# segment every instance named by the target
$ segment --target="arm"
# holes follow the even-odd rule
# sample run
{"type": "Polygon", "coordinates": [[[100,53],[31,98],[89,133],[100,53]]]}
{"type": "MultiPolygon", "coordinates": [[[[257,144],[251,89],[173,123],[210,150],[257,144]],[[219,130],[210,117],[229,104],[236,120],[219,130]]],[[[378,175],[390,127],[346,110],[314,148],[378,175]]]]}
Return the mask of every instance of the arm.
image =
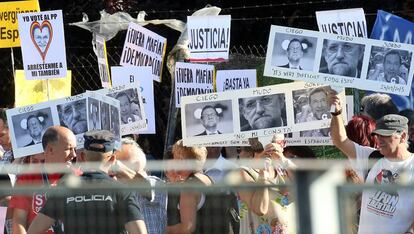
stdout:
{"type": "MultiPolygon", "coordinates": [[[[332,115],[330,130],[331,128],[331,137],[334,145],[338,148],[350,159],[355,159],[356,157],[356,152],[354,144],[350,139],[348,139],[343,121],[342,114],[340,114],[336,116],[332,115]]],[[[335,91],[331,90],[328,95],[331,105],[335,105],[335,112],[342,110],[342,108],[339,97],[337,96],[335,91]]]]}
{"type": "Polygon", "coordinates": [[[170,226],[168,226],[166,230],[167,234],[176,234],[193,233],[196,229],[196,221],[197,205],[200,199],[201,194],[197,193],[181,193],[180,196],[180,223],[170,226]]]}
{"type": "MultiPolygon", "coordinates": [[[[264,215],[268,212],[269,204],[270,200],[267,186],[262,188],[257,188],[254,190],[240,190],[239,195],[241,200],[247,203],[247,205],[251,211],[260,216],[264,215]]],[[[241,170],[240,173],[241,173],[242,181],[245,183],[256,183],[253,179],[245,170],[241,170]]],[[[267,182],[264,171],[260,170],[261,174],[259,174],[259,178],[257,182],[267,184],[267,182]]]]}
{"type": "Polygon", "coordinates": [[[147,232],[146,226],[144,221],[142,220],[134,220],[136,221],[131,221],[125,224],[125,230],[130,234],[146,234],[147,232]]]}
{"type": "Polygon", "coordinates": [[[30,234],[43,234],[52,226],[55,221],[54,219],[41,213],[38,213],[36,217],[31,224],[29,228],[27,233],[30,234]]]}
{"type": "Polygon", "coordinates": [[[12,226],[13,234],[24,234],[26,233],[27,225],[27,220],[28,212],[25,210],[17,208],[14,208],[13,211],[12,226]]]}

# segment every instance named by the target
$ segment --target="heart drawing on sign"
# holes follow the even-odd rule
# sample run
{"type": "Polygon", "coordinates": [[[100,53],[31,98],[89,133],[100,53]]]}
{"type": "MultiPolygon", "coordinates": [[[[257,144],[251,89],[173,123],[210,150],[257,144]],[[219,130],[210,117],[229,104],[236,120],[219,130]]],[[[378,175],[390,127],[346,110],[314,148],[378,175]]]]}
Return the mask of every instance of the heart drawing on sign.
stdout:
{"type": "Polygon", "coordinates": [[[30,31],[31,38],[36,48],[42,57],[43,63],[51,43],[53,36],[53,29],[51,23],[46,20],[41,23],[41,24],[37,21],[35,21],[31,24],[30,31]]]}

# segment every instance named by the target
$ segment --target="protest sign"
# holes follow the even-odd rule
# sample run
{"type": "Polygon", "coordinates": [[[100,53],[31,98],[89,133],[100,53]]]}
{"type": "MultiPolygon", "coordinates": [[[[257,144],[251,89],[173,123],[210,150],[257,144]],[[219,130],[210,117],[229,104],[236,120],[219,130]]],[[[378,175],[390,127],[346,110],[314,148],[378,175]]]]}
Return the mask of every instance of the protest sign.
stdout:
{"type": "Polygon", "coordinates": [[[121,126],[120,131],[121,135],[133,134],[139,132],[139,130],[147,128],[146,117],[141,95],[139,82],[135,83],[130,83],[118,86],[114,86],[110,89],[101,89],[93,92],[108,96],[119,100],[120,104],[120,114],[121,126]]]}
{"type": "Polygon", "coordinates": [[[328,11],[315,11],[319,31],[329,33],[342,35],[356,37],[362,37],[367,38],[367,30],[365,16],[363,8],[355,8],[353,9],[330,10],[328,11]]]}
{"type": "Polygon", "coordinates": [[[96,47],[98,66],[99,72],[102,85],[102,87],[106,88],[110,88],[111,86],[111,81],[110,77],[109,68],[107,57],[106,45],[105,38],[102,37],[98,35],[96,35],[96,39],[95,44],[96,42],[96,47]]]}
{"type": "Polygon", "coordinates": [[[275,77],[330,85],[342,87],[360,88],[380,92],[392,93],[402,95],[408,95],[411,89],[411,85],[414,72],[413,59],[412,59],[414,47],[413,45],[390,42],[354,37],[330,34],[319,32],[300,29],[277,26],[272,25],[269,40],[264,72],[265,76],[275,77]],[[376,64],[376,55],[379,54],[392,54],[392,63],[400,63],[405,60],[407,65],[406,76],[402,77],[396,74],[395,69],[387,63],[376,64]],[[280,62],[280,57],[288,55],[296,63],[300,65],[298,69],[289,68],[280,62]],[[297,51],[291,56],[284,48],[288,48],[291,41],[299,46],[297,51]],[[307,54],[307,60],[302,63],[300,58],[307,54]],[[316,48],[308,51],[302,46],[306,43],[306,48],[316,48]],[[384,67],[383,73],[377,68],[384,67]]]}
{"type": "Polygon", "coordinates": [[[230,43],[230,31],[231,15],[220,15],[218,16],[187,16],[187,30],[189,43],[188,46],[190,53],[190,62],[211,62],[216,61],[216,62],[228,60],[230,43]]]}
{"type": "Polygon", "coordinates": [[[142,129],[138,130],[138,134],[156,134],[155,121],[156,123],[155,116],[154,93],[154,86],[153,81],[151,78],[151,67],[111,67],[112,79],[113,87],[131,83],[135,84],[135,87],[139,87],[140,91],[142,95],[142,102],[144,107],[146,118],[147,125],[147,129],[142,129]]]}
{"type": "Polygon", "coordinates": [[[195,64],[189,63],[177,62],[175,66],[175,93],[176,107],[179,108],[181,104],[181,98],[185,96],[195,95],[202,94],[210,93],[214,92],[213,86],[215,74],[213,65],[195,64]]]}
{"type": "Polygon", "coordinates": [[[134,23],[130,23],[128,28],[126,37],[120,61],[120,65],[125,66],[151,66],[152,70],[152,78],[156,81],[160,82],[162,73],[163,61],[166,49],[167,39],[139,25],[134,23]]]}
{"type": "Polygon", "coordinates": [[[14,157],[17,158],[43,152],[42,141],[42,137],[47,128],[52,126],[59,125],[69,128],[76,136],[77,144],[77,148],[83,148],[84,139],[83,135],[86,131],[96,129],[106,129],[112,131],[120,140],[119,124],[119,101],[102,95],[90,93],[84,93],[78,95],[32,105],[10,109],[6,111],[14,157]],[[107,106],[108,113],[101,112],[102,106],[107,106]],[[104,120],[109,122],[108,128],[104,128],[104,120]],[[113,112],[110,114],[109,109],[113,112]]]}
{"type": "Polygon", "coordinates": [[[347,120],[350,121],[354,115],[354,96],[350,95],[346,95],[346,102],[347,116],[347,120]]]}
{"type": "Polygon", "coordinates": [[[26,13],[18,15],[19,29],[24,69],[26,75],[26,79],[30,80],[35,79],[46,79],[66,77],[67,66],[66,63],[66,57],[64,33],[62,11],[60,10],[35,13],[26,13]]]}
{"type": "Polygon", "coordinates": [[[250,88],[255,88],[256,86],[257,81],[256,70],[254,69],[245,69],[243,70],[219,70],[217,71],[216,80],[216,88],[217,92],[221,92],[229,90],[234,90],[250,88]]]}
{"type": "Polygon", "coordinates": [[[14,1],[0,2],[0,48],[15,47],[20,47],[20,41],[18,27],[17,18],[17,14],[21,13],[38,12],[39,10],[39,4],[37,0],[32,0],[30,1],[14,1]]]}
{"type": "Polygon", "coordinates": [[[54,100],[60,98],[71,96],[71,71],[68,69],[66,78],[62,79],[51,79],[47,81],[43,80],[25,80],[25,74],[23,70],[16,70],[15,75],[15,107],[19,107],[28,105],[32,105],[37,103],[44,102],[50,100],[54,100]],[[49,84],[46,83],[49,82],[49,84]]]}
{"type": "MultiPolygon", "coordinates": [[[[386,41],[401,42],[401,43],[414,44],[413,38],[414,28],[414,23],[400,17],[384,11],[378,9],[376,20],[370,36],[373,39],[377,39],[386,41]]],[[[402,110],[407,108],[414,109],[414,87],[411,85],[411,92],[409,96],[390,95],[393,101],[398,107],[401,111],[402,110]]],[[[405,78],[409,65],[406,60],[402,62],[399,71],[399,75],[405,78]]],[[[379,53],[376,58],[380,61],[384,59],[384,54],[379,53]]]]}
{"type": "MultiPolygon", "coordinates": [[[[217,93],[183,97],[181,106],[182,134],[185,145],[196,145],[211,142],[217,142],[227,140],[238,140],[271,135],[302,131],[309,131],[308,136],[316,136],[329,133],[319,133],[317,129],[329,127],[331,117],[327,100],[327,91],[329,87],[311,83],[299,82],[292,83],[217,93]]],[[[345,103],[344,91],[340,95],[342,103],[345,103]]]]}

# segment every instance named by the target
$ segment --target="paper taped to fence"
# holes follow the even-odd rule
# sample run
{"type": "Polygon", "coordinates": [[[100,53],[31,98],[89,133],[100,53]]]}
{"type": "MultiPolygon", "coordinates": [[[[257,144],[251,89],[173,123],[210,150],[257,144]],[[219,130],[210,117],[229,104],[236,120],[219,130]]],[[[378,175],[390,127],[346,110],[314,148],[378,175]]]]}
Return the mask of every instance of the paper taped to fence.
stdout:
{"type": "MultiPolygon", "coordinates": [[[[183,97],[181,109],[182,134],[185,145],[194,145],[211,142],[246,139],[255,137],[268,136],[279,133],[283,134],[294,132],[312,130],[311,135],[315,137],[317,133],[313,131],[315,129],[325,128],[329,127],[331,116],[329,112],[330,106],[328,105],[327,94],[328,86],[302,82],[295,82],[291,83],[255,88],[193,96],[183,97]]],[[[346,103],[343,91],[340,95],[342,103],[346,103]]]]}
{"type": "Polygon", "coordinates": [[[105,129],[113,132],[118,139],[120,139],[120,124],[119,101],[103,95],[88,92],[78,95],[32,105],[10,109],[6,111],[14,157],[17,158],[39,153],[43,152],[41,141],[44,133],[48,127],[59,125],[64,126],[72,130],[76,137],[77,144],[77,148],[83,148],[84,140],[83,135],[87,130],[101,129],[105,129]]]}
{"type": "Polygon", "coordinates": [[[204,94],[210,93],[214,92],[213,84],[215,79],[215,71],[213,65],[198,64],[179,62],[177,62],[175,66],[175,93],[176,107],[179,108],[181,104],[181,97],[186,96],[204,94]]]}
{"type": "Polygon", "coordinates": [[[111,80],[109,70],[109,66],[107,58],[107,54],[105,38],[102,37],[98,35],[96,35],[96,40],[95,40],[97,56],[99,74],[100,76],[102,87],[106,88],[110,88],[111,86],[111,80]]]}
{"type": "Polygon", "coordinates": [[[189,43],[188,48],[190,52],[190,62],[211,62],[216,61],[216,62],[228,60],[229,56],[230,38],[230,33],[231,15],[221,15],[217,16],[187,16],[187,30],[189,43]]]}
{"type": "Polygon", "coordinates": [[[216,76],[216,88],[217,92],[221,92],[229,90],[234,90],[250,88],[255,88],[257,85],[257,80],[256,69],[243,69],[241,70],[218,70],[216,76]]]}
{"type": "Polygon", "coordinates": [[[355,8],[351,9],[332,10],[324,11],[315,11],[319,31],[329,33],[350,36],[367,38],[367,30],[365,16],[363,8],[355,8]]]}
{"type": "Polygon", "coordinates": [[[62,10],[56,10],[54,11],[50,11],[30,13],[18,14],[19,30],[23,62],[23,66],[25,71],[26,79],[30,80],[35,79],[46,79],[66,77],[67,68],[66,59],[65,43],[62,10]]]}
{"type": "Polygon", "coordinates": [[[414,45],[413,45],[340,35],[336,35],[313,31],[272,25],[269,40],[264,72],[265,76],[275,77],[316,83],[355,88],[402,95],[409,95],[411,85],[414,72],[413,59],[412,60],[414,45]],[[379,53],[390,56],[388,60],[380,61],[376,61],[376,55],[379,53]],[[400,73],[398,69],[403,64],[407,69],[404,75],[400,73]],[[294,69],[291,64],[297,65],[294,69]]]}
{"type": "Polygon", "coordinates": [[[140,129],[147,129],[146,116],[142,99],[139,82],[135,83],[131,83],[118,86],[115,86],[110,89],[101,89],[94,92],[111,97],[117,99],[120,103],[121,135],[125,135],[130,134],[137,133],[140,129]]]}
{"type": "Polygon", "coordinates": [[[151,66],[152,70],[152,75],[153,80],[160,82],[161,80],[163,64],[164,55],[165,55],[167,39],[137,24],[131,22],[128,28],[120,61],[120,65],[125,66],[151,66]]]}
{"type": "Polygon", "coordinates": [[[142,102],[144,107],[147,125],[147,129],[141,129],[135,133],[144,134],[156,134],[155,121],[155,116],[154,93],[154,84],[151,78],[151,67],[122,67],[118,66],[116,67],[111,67],[112,77],[112,83],[114,87],[126,84],[134,83],[137,88],[138,86],[142,96],[142,102]]]}

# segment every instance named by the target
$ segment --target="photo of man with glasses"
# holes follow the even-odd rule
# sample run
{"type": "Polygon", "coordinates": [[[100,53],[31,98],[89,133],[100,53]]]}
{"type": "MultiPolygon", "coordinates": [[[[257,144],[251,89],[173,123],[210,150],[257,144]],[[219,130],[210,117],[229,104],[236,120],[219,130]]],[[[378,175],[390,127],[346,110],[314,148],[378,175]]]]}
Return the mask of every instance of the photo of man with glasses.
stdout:
{"type": "Polygon", "coordinates": [[[321,64],[319,72],[329,74],[351,77],[356,78],[360,78],[361,74],[361,70],[363,55],[364,55],[365,45],[346,42],[341,41],[329,40],[325,39],[323,43],[323,48],[322,53],[321,64]]]}
{"type": "Polygon", "coordinates": [[[240,121],[240,125],[241,131],[259,130],[260,129],[272,128],[286,126],[286,112],[285,107],[284,94],[274,94],[272,95],[266,95],[253,97],[243,98],[239,99],[240,121]]]}

